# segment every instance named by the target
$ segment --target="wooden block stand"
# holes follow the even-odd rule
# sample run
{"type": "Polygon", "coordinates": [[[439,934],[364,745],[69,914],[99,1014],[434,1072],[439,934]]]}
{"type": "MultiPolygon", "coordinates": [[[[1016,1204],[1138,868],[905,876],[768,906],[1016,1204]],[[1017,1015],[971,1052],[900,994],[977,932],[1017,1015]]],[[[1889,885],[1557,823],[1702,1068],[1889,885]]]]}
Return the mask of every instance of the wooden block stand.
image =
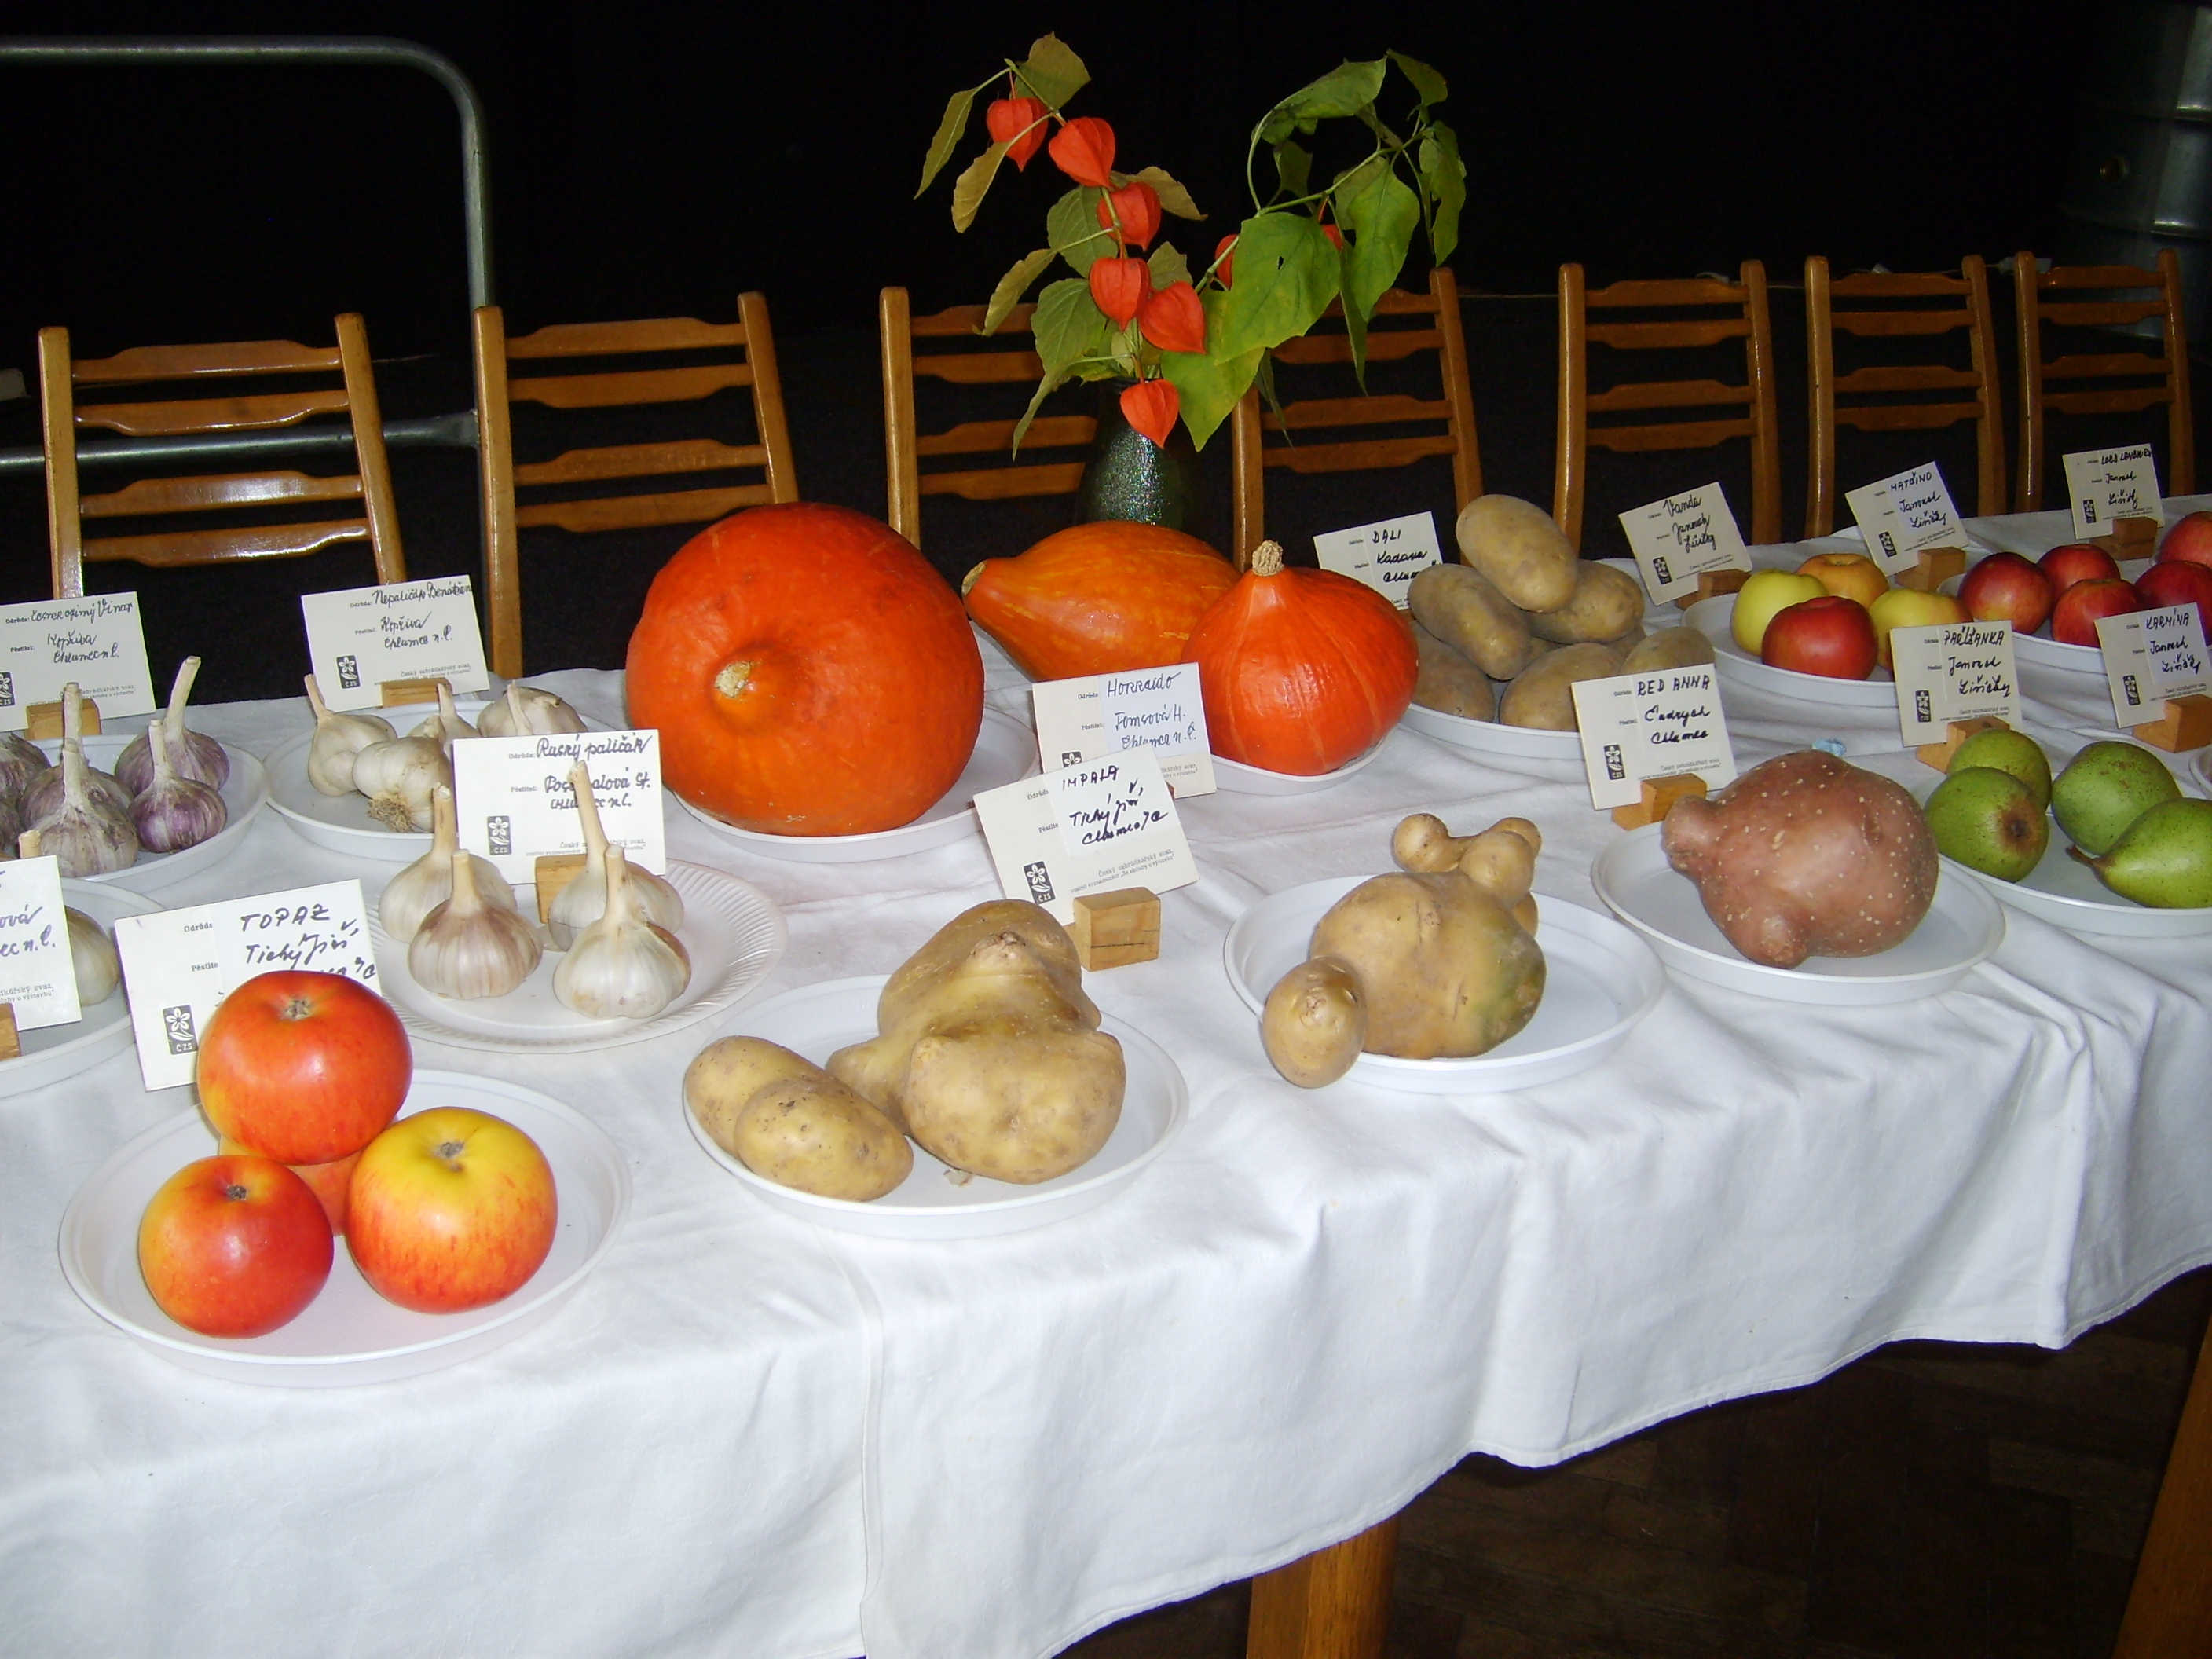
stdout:
{"type": "Polygon", "coordinates": [[[1639,801],[1611,809],[1613,820],[1620,828],[1631,830],[1662,821],[1675,802],[1690,796],[1705,796],[1708,792],[1705,780],[1695,774],[1684,774],[1662,779],[1643,781],[1639,801]]]}
{"type": "Polygon", "coordinates": [[[1936,770],[1948,773],[1953,757],[1967,738],[1981,732],[1994,729],[2009,729],[2008,722],[1994,716],[1949,722],[1947,737],[1943,740],[1918,746],[1914,752],[1921,762],[1936,770]]]}
{"type": "Polygon", "coordinates": [[[2139,741],[2169,752],[2185,752],[2212,744],[2212,697],[2195,695],[2168,699],[2162,716],[2159,720],[2132,728],[2131,734],[2139,741]]]}
{"type": "Polygon", "coordinates": [[[0,1002],[0,1059],[14,1059],[21,1056],[21,1046],[12,1004],[0,1002]]]}
{"type": "Polygon", "coordinates": [[[1674,601],[1677,607],[1685,610],[1705,599],[1741,591],[1752,571],[1740,569],[1726,569],[1701,574],[1698,579],[1698,589],[1693,594],[1685,594],[1674,601]]]}
{"type": "Polygon", "coordinates": [[[541,924],[550,920],[550,908],[554,898],[584,870],[587,854],[579,853],[572,854],[539,855],[535,861],[534,876],[537,910],[541,924]]]}
{"type": "MultiPolygon", "coordinates": [[[[33,742],[61,738],[65,733],[63,704],[59,702],[28,705],[26,708],[27,724],[25,736],[33,742]]],[[[100,734],[102,728],[97,702],[91,699],[81,699],[82,734],[89,736],[100,734]]]]}
{"type": "Polygon", "coordinates": [[[2113,520],[2112,531],[2105,535],[2092,538],[2091,544],[2102,548],[2118,560],[2153,557],[2155,554],[2160,526],[2158,520],[2146,517],[2130,517],[2113,520]]]}
{"type": "Polygon", "coordinates": [[[380,682],[380,689],[382,706],[386,708],[404,707],[437,702],[440,688],[450,690],[450,683],[443,677],[380,682]]]}
{"type": "Polygon", "coordinates": [[[1069,930],[1085,969],[1092,971],[1156,959],[1160,952],[1160,898],[1149,890],[1139,887],[1075,898],[1074,918],[1069,930]]]}
{"type": "Polygon", "coordinates": [[[1894,579],[1895,586],[1931,592],[1938,592],[1944,581],[1964,574],[1967,556],[1964,550],[1950,548],[1934,548],[1923,550],[1915,566],[1899,574],[1894,579]]]}

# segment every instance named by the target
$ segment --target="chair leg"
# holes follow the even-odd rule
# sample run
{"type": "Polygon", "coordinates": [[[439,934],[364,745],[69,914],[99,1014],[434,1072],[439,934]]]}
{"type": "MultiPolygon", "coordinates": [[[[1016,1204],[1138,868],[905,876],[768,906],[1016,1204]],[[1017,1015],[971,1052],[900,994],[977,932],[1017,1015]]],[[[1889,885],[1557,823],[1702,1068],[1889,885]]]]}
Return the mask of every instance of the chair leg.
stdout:
{"type": "Polygon", "coordinates": [[[1388,1632],[1398,1522],[1395,1516],[1343,1542],[1316,1552],[1253,1580],[1246,1659],[1382,1659],[1388,1632]]]}
{"type": "Polygon", "coordinates": [[[2168,1462],[2114,1651],[2114,1659],[2201,1659],[2212,1654],[2212,1333],[2201,1346],[2191,1388],[2168,1462]]]}

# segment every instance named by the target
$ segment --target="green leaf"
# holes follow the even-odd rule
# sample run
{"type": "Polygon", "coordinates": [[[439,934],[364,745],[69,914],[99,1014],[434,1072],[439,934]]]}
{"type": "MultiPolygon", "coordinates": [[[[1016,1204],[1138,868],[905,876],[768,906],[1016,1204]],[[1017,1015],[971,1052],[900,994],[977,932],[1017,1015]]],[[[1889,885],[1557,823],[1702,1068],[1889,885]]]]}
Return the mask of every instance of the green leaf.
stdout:
{"type": "Polygon", "coordinates": [[[995,333],[1030,287],[1050,265],[1056,255],[1054,249],[1048,247],[1030,252],[1006,273],[995,288],[988,304],[985,319],[976,332],[987,336],[995,333]]]}
{"type": "Polygon", "coordinates": [[[1363,318],[1370,314],[1377,300],[1395,281],[1404,265],[1413,234],[1420,222],[1419,202],[1414,191],[1399,178],[1390,159],[1376,155],[1340,179],[1332,193],[1337,222],[1352,234],[1344,270],[1347,312],[1356,308],[1363,318]]]}
{"type": "Polygon", "coordinates": [[[1239,227],[1233,283],[1222,307],[1219,335],[1211,337],[1215,358],[1231,357],[1300,336],[1311,327],[1339,291],[1340,257],[1315,218],[1301,212],[1274,210],[1255,215],[1239,227]]]}
{"type": "Polygon", "coordinates": [[[1134,178],[1152,186],[1164,211],[1190,220],[1203,220],[1206,216],[1197,208],[1187,188],[1158,167],[1148,166],[1139,172],[1134,178]]]}
{"type": "Polygon", "coordinates": [[[1057,112],[1091,78],[1081,58],[1050,33],[1034,41],[1028,58],[1015,67],[1016,76],[1030,91],[1057,112]]]}
{"type": "Polygon", "coordinates": [[[1093,263],[1113,252],[1111,234],[1097,223],[1097,206],[1104,192],[1094,187],[1079,186],[1062,196],[1048,212],[1047,237],[1055,252],[1065,258],[1079,275],[1086,274],[1093,263]]]}
{"type": "Polygon", "coordinates": [[[1396,64],[1413,87],[1420,104],[1425,106],[1447,100],[1448,92],[1445,79],[1433,67],[1392,50],[1388,58],[1396,64]]]}
{"type": "Polygon", "coordinates": [[[1296,130],[1294,122],[1279,108],[1270,112],[1262,120],[1255,133],[1256,142],[1271,146],[1277,144],[1296,130]]]}
{"type": "Polygon", "coordinates": [[[1437,264],[1445,264],[1456,246],[1459,221],[1467,195],[1465,165],[1459,155],[1455,137],[1451,129],[1440,123],[1432,123],[1419,149],[1419,164],[1421,175],[1436,205],[1431,228],[1432,258],[1437,264]]]}
{"type": "Polygon", "coordinates": [[[1191,282],[1193,277],[1187,258],[1181,251],[1171,245],[1163,242],[1152,250],[1147,263],[1154,291],[1161,290],[1178,282],[1191,282]]]}
{"type": "Polygon", "coordinates": [[[1031,322],[1036,349],[1048,374],[1058,373],[1064,377],[1078,359],[1105,353],[1115,330],[1091,297],[1087,282],[1079,278],[1064,278],[1048,285],[1041,293],[1031,322]]]}
{"type": "Polygon", "coordinates": [[[1048,368],[1012,434],[1009,453],[1018,455],[1024,438],[1045,399],[1066,381],[1067,376],[1064,371],[1057,373],[1048,368]]]}
{"type": "Polygon", "coordinates": [[[956,181],[951,215],[957,231],[964,232],[973,222],[1008,148],[1005,143],[994,143],[975,158],[956,181]]]}
{"type": "Polygon", "coordinates": [[[1370,309],[1354,301],[1352,281],[1357,244],[1349,244],[1340,252],[1343,287],[1341,304],[1354,375],[1363,394],[1367,392],[1364,378],[1364,362],[1370,309]]]}
{"type": "Polygon", "coordinates": [[[1366,62],[1346,62],[1277,105],[1277,111],[1302,124],[1322,118],[1356,115],[1361,109],[1372,104],[1381,90],[1387,68],[1386,59],[1366,62]]]}
{"type": "MultiPolygon", "coordinates": [[[[1266,353],[1256,349],[1222,360],[1208,355],[1168,352],[1160,353],[1160,372],[1177,390],[1181,404],[1181,416],[1200,448],[1230,416],[1251,384],[1266,353]]],[[[1206,295],[1210,331],[1218,303],[1225,297],[1215,292],[1206,295]]]]}
{"type": "Polygon", "coordinates": [[[976,89],[972,88],[956,93],[950,100],[927,154],[921,183],[915,192],[916,198],[926,191],[939,173],[949,161],[968,125],[976,89]]]}
{"type": "Polygon", "coordinates": [[[1273,158],[1278,176],[1280,195],[1293,198],[1301,198],[1308,194],[1312,156],[1309,151],[1287,138],[1273,145],[1273,158]]]}

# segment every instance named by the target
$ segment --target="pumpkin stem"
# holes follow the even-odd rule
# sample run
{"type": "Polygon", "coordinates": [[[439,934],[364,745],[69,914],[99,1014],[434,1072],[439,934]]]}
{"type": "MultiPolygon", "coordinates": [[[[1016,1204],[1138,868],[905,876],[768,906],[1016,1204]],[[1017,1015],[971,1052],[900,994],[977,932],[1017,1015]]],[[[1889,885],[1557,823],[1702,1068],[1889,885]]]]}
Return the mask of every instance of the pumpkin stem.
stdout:
{"type": "Polygon", "coordinates": [[[1248,574],[1265,578],[1279,574],[1284,568],[1284,552],[1280,544],[1272,540],[1267,540],[1259,544],[1251,553],[1248,574]]]}
{"type": "Polygon", "coordinates": [[[968,571],[960,584],[960,592],[964,599],[983,574],[988,562],[977,563],[968,571]]]}
{"type": "Polygon", "coordinates": [[[747,659],[727,663],[718,672],[714,682],[714,689],[720,696],[734,699],[743,692],[748,684],[754,664],[747,659]]]}

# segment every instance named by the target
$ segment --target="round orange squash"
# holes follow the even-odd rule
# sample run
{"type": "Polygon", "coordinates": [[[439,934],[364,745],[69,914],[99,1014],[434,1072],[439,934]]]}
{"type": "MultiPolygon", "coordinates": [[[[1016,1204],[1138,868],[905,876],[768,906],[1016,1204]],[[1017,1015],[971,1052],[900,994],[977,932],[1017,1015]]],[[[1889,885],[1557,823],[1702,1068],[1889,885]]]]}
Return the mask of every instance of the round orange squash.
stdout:
{"type": "Polygon", "coordinates": [[[981,722],[983,678],[978,646],[957,599],[914,547],[884,524],[842,507],[803,503],[754,507],[714,524],[688,542],[654,578],[627,653],[627,694],[632,723],[659,731],[665,783],[683,799],[744,830],[798,836],[876,832],[910,823],[951,789],[969,760],[981,722]]]}
{"type": "Polygon", "coordinates": [[[1200,618],[1237,580],[1233,567],[1204,542],[1177,530],[1134,522],[1102,521],[1073,526],[1047,538],[1018,557],[987,560],[969,571],[963,585],[969,613],[1033,679],[1057,679],[1161,666],[1188,659],[1188,636],[1200,618]]]}

